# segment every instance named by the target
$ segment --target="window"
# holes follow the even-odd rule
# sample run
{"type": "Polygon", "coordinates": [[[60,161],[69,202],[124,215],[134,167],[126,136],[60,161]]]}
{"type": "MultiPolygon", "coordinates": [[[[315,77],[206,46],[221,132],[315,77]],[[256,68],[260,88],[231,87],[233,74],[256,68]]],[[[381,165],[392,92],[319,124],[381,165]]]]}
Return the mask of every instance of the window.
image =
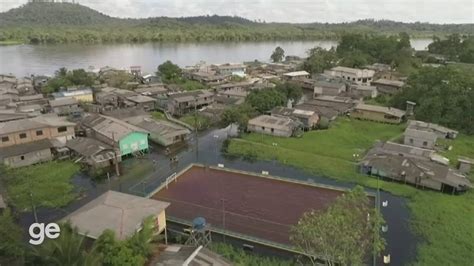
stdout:
{"type": "Polygon", "coordinates": [[[26,133],[22,133],[20,134],[19,135],[20,139],[24,139],[28,136],[27,135],[26,133]]]}
{"type": "Polygon", "coordinates": [[[63,126],[64,127],[60,127],[56,130],[58,130],[58,134],[59,133],[67,132],[67,127],[63,126]]]}
{"type": "Polygon", "coordinates": [[[413,139],[409,139],[410,144],[413,144],[414,142],[414,140],[413,139]]]}
{"type": "Polygon", "coordinates": [[[23,156],[20,157],[21,160],[25,160],[25,157],[23,156]]]}
{"type": "Polygon", "coordinates": [[[427,140],[426,142],[425,140],[423,143],[423,146],[427,146],[428,144],[427,140]]]}
{"type": "Polygon", "coordinates": [[[42,136],[43,135],[43,131],[41,130],[37,130],[36,132],[36,136],[42,136]]]}
{"type": "Polygon", "coordinates": [[[8,142],[9,141],[9,137],[7,136],[5,136],[1,138],[2,142],[8,142]]]}
{"type": "Polygon", "coordinates": [[[271,132],[273,133],[274,132],[274,128],[271,128],[271,132]]]}
{"type": "Polygon", "coordinates": [[[265,130],[265,127],[262,127],[262,130],[265,130]]]}

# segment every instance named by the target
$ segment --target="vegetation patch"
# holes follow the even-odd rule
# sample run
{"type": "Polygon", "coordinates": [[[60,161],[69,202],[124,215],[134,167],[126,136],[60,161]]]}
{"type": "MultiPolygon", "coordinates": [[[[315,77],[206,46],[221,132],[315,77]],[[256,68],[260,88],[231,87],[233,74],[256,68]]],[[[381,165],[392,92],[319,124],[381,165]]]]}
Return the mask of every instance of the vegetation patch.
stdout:
{"type": "Polygon", "coordinates": [[[8,196],[14,206],[21,210],[30,211],[33,203],[37,207],[48,207],[53,208],[65,206],[76,198],[77,194],[73,191],[75,187],[70,182],[73,175],[79,171],[80,167],[72,162],[66,161],[61,162],[52,162],[16,169],[7,169],[4,178],[6,184],[8,196]]]}
{"type": "Polygon", "coordinates": [[[179,120],[189,125],[190,125],[198,130],[204,130],[210,127],[211,126],[211,122],[210,118],[200,114],[189,114],[182,116],[179,120]]]}
{"type": "Polygon", "coordinates": [[[209,249],[219,254],[228,260],[229,260],[235,265],[241,266],[248,265],[273,266],[279,266],[290,265],[294,264],[291,261],[279,259],[271,257],[267,257],[261,256],[246,252],[241,249],[238,249],[230,245],[222,243],[214,243],[208,247],[209,249]]]}
{"type": "MultiPolygon", "coordinates": [[[[356,183],[369,187],[376,188],[379,182],[380,188],[395,195],[407,197],[412,214],[412,230],[424,240],[418,247],[418,255],[414,264],[421,265],[469,265],[474,259],[473,249],[474,241],[474,215],[468,215],[474,212],[474,195],[472,191],[463,195],[452,196],[436,192],[419,190],[407,185],[391,182],[382,181],[360,174],[356,170],[356,159],[352,154],[360,154],[359,159],[363,156],[364,152],[374,144],[375,140],[386,140],[395,138],[401,134],[404,126],[396,126],[363,121],[350,121],[346,119],[338,119],[329,130],[321,131],[306,132],[301,139],[275,137],[266,135],[253,134],[247,135],[240,139],[232,139],[226,149],[229,154],[245,157],[250,155],[262,160],[276,160],[284,164],[300,168],[316,175],[320,175],[343,181],[356,183]]],[[[474,138],[462,135],[457,140],[453,141],[453,149],[446,155],[453,157],[458,155],[473,156],[474,138]]]]}

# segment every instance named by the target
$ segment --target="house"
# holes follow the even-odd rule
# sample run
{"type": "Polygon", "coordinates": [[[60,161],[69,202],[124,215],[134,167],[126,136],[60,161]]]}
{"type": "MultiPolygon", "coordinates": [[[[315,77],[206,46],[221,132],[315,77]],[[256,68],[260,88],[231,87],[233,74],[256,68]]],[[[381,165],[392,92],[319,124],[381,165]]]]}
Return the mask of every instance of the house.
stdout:
{"type": "Polygon", "coordinates": [[[36,94],[36,92],[34,89],[32,80],[29,78],[20,78],[18,79],[15,87],[16,89],[19,93],[19,95],[29,95],[36,94]]]}
{"type": "Polygon", "coordinates": [[[109,167],[121,161],[121,156],[119,150],[107,144],[92,138],[83,137],[79,137],[68,141],[66,145],[71,151],[71,155],[78,158],[74,159],[75,162],[80,162],[94,169],[97,169],[109,167]]]}
{"type": "Polygon", "coordinates": [[[48,100],[41,94],[31,94],[33,95],[20,96],[16,101],[18,105],[38,105],[42,106],[47,104],[48,102],[48,100]]]}
{"type": "Polygon", "coordinates": [[[51,109],[51,111],[60,116],[66,116],[71,115],[76,116],[80,116],[82,112],[82,110],[79,106],[79,105],[78,101],[74,98],[70,97],[62,97],[64,98],[60,98],[53,100],[49,100],[49,104],[51,109]]]}
{"type": "Polygon", "coordinates": [[[42,139],[35,141],[29,142],[12,146],[2,147],[0,150],[0,160],[1,164],[5,165],[12,168],[27,166],[43,162],[51,161],[54,158],[51,152],[52,144],[49,139],[42,139]]]}
{"type": "Polygon", "coordinates": [[[111,146],[119,148],[121,156],[139,154],[148,151],[148,136],[149,132],[128,123],[119,119],[107,116],[95,114],[96,115],[89,115],[83,119],[81,125],[85,130],[86,136],[94,138],[111,146]]]}
{"type": "MultiPolygon", "coordinates": [[[[98,104],[105,108],[110,107],[110,108],[114,108],[118,107],[119,103],[119,97],[118,95],[114,93],[117,88],[107,87],[103,88],[99,91],[94,94],[94,101],[98,104]]],[[[134,95],[129,95],[132,96],[134,95]]]]}
{"type": "Polygon", "coordinates": [[[48,115],[43,115],[43,116],[0,123],[0,148],[2,148],[33,142],[44,139],[48,139],[53,141],[57,145],[61,144],[65,145],[66,141],[75,137],[74,128],[75,124],[67,121],[56,116],[48,115]]]}
{"type": "Polygon", "coordinates": [[[372,82],[371,81],[371,85],[376,87],[378,92],[383,95],[393,95],[399,92],[404,85],[405,84],[403,81],[384,79],[379,79],[372,82]]]}
{"type": "Polygon", "coordinates": [[[288,117],[292,119],[300,121],[305,129],[311,129],[315,128],[319,121],[319,115],[314,111],[304,110],[292,108],[280,107],[276,107],[271,111],[271,115],[274,116],[288,117]]]}
{"type": "Polygon", "coordinates": [[[192,131],[182,126],[163,120],[154,120],[151,116],[147,115],[142,115],[138,116],[135,116],[122,119],[129,123],[145,130],[151,134],[149,136],[150,140],[160,145],[165,147],[176,144],[181,143],[187,140],[192,131]]]}
{"type": "Polygon", "coordinates": [[[446,164],[442,164],[437,161],[435,154],[431,151],[405,145],[397,144],[393,144],[376,147],[368,152],[366,156],[360,164],[360,169],[362,173],[396,181],[411,184],[420,188],[427,188],[440,191],[456,193],[465,191],[473,187],[470,181],[459,171],[451,168],[446,164]]]}
{"type": "Polygon", "coordinates": [[[298,123],[291,119],[287,117],[282,117],[265,115],[261,115],[248,121],[247,130],[250,132],[260,133],[265,134],[282,137],[290,137],[294,135],[299,127],[299,123],[298,123]]]}
{"type": "Polygon", "coordinates": [[[315,98],[322,95],[336,96],[346,91],[346,87],[345,83],[339,82],[318,81],[317,81],[315,82],[314,83],[314,92],[313,94],[314,98],[315,98]]]}
{"type": "Polygon", "coordinates": [[[215,68],[216,68],[216,72],[220,75],[233,75],[243,77],[245,77],[246,67],[244,64],[231,64],[227,63],[227,64],[216,65],[215,68]]]}
{"type": "Polygon", "coordinates": [[[350,98],[346,97],[336,96],[332,96],[322,95],[324,96],[319,96],[314,99],[305,101],[304,103],[296,105],[295,108],[303,110],[313,111],[321,117],[324,117],[331,121],[337,118],[337,116],[345,114],[349,112],[354,106],[356,102],[350,98]]]}
{"type": "Polygon", "coordinates": [[[8,109],[4,109],[6,110],[0,110],[0,123],[17,120],[24,119],[29,117],[29,115],[24,113],[19,113],[15,111],[17,110],[8,109]]]}
{"type": "Polygon", "coordinates": [[[436,142],[437,138],[437,134],[430,130],[427,130],[407,127],[407,128],[404,133],[404,144],[427,149],[434,149],[436,142]]]}
{"type": "Polygon", "coordinates": [[[133,103],[137,107],[144,110],[149,111],[155,110],[155,107],[156,99],[153,98],[148,96],[140,95],[134,95],[136,96],[132,96],[125,98],[129,101],[133,103]]]}
{"type": "Polygon", "coordinates": [[[146,198],[114,191],[108,191],[70,214],[63,219],[64,222],[69,221],[72,225],[78,229],[79,233],[93,239],[97,239],[105,230],[113,230],[118,240],[124,240],[130,237],[141,229],[145,219],[151,217],[155,220],[156,230],[155,234],[160,234],[166,230],[166,217],[165,210],[170,204],[166,202],[146,198]]]}
{"type": "Polygon", "coordinates": [[[408,128],[420,129],[421,130],[422,129],[434,132],[438,137],[438,138],[445,139],[455,139],[457,136],[459,132],[455,130],[445,127],[441,126],[437,124],[414,120],[409,120],[408,123],[408,128]]]}
{"type": "Polygon", "coordinates": [[[285,73],[282,75],[284,80],[289,81],[295,81],[303,79],[307,79],[311,76],[310,75],[308,72],[304,71],[294,71],[296,72],[291,72],[285,73]]]}
{"type": "Polygon", "coordinates": [[[183,115],[191,111],[193,111],[209,105],[214,102],[214,94],[205,90],[200,91],[195,91],[180,93],[173,94],[169,96],[168,104],[167,108],[169,113],[179,116],[183,115]]]}
{"type": "Polygon", "coordinates": [[[351,117],[359,119],[380,122],[395,124],[400,124],[404,120],[405,116],[405,111],[400,110],[392,107],[385,107],[381,106],[371,105],[360,103],[353,109],[351,113],[351,117]]]}
{"type": "Polygon", "coordinates": [[[369,98],[375,98],[378,96],[378,92],[376,87],[375,86],[361,85],[355,84],[350,86],[350,94],[352,97],[359,98],[364,98],[362,99],[369,98]]]}
{"type": "Polygon", "coordinates": [[[156,98],[167,94],[168,91],[163,84],[152,84],[150,85],[140,85],[135,91],[135,92],[145,96],[156,98]]]}
{"type": "Polygon", "coordinates": [[[80,88],[82,89],[76,88],[70,88],[66,91],[62,91],[54,93],[53,92],[53,96],[56,100],[57,99],[65,97],[69,97],[73,98],[79,102],[86,103],[92,103],[94,100],[93,90],[90,88],[80,88]]]}
{"type": "Polygon", "coordinates": [[[375,71],[367,69],[360,69],[345,67],[338,66],[333,68],[329,70],[324,71],[324,74],[332,77],[336,77],[344,79],[353,83],[360,84],[370,84],[370,82],[372,82],[375,71]]]}

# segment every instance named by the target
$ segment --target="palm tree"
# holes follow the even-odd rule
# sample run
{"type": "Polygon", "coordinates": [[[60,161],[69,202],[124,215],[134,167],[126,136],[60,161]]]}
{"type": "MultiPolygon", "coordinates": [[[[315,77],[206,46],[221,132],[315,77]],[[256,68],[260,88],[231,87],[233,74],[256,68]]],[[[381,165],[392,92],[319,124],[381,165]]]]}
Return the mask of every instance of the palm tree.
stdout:
{"type": "Polygon", "coordinates": [[[56,265],[60,266],[64,265],[79,266],[89,266],[100,265],[100,257],[93,248],[89,251],[86,250],[85,242],[86,236],[79,234],[77,227],[72,227],[69,223],[61,224],[61,231],[60,236],[56,239],[46,241],[43,245],[33,249],[32,256],[35,261],[34,264],[47,265],[56,265]]]}

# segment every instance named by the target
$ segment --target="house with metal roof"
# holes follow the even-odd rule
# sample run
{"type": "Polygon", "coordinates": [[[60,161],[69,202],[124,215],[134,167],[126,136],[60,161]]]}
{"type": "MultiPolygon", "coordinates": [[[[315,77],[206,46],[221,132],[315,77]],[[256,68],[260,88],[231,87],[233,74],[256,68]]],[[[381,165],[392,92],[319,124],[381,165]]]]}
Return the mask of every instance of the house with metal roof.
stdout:
{"type": "Polygon", "coordinates": [[[296,134],[301,124],[288,117],[271,116],[267,115],[262,115],[251,119],[248,121],[247,130],[250,132],[272,135],[282,137],[290,137],[296,134]]]}
{"type": "Polygon", "coordinates": [[[404,133],[404,144],[422,148],[429,149],[434,149],[436,142],[437,138],[437,134],[430,130],[419,129],[415,128],[407,127],[407,128],[404,133]]]}
{"type": "Polygon", "coordinates": [[[109,167],[121,161],[121,156],[120,151],[116,148],[105,143],[92,138],[82,137],[77,137],[67,142],[66,145],[71,151],[71,157],[74,162],[83,164],[93,168],[94,169],[109,167]]]}
{"type": "Polygon", "coordinates": [[[81,125],[85,130],[85,134],[89,137],[96,138],[96,139],[114,147],[118,147],[122,156],[133,154],[132,155],[140,154],[148,151],[149,146],[148,143],[148,138],[149,132],[143,129],[116,118],[103,115],[95,114],[87,116],[83,119],[81,125]]]}
{"type": "Polygon", "coordinates": [[[386,79],[379,79],[372,82],[371,83],[372,86],[376,86],[378,91],[381,95],[393,95],[399,92],[401,89],[405,84],[403,81],[386,79]]]}
{"type": "Polygon", "coordinates": [[[82,113],[82,109],[80,108],[79,103],[75,98],[69,97],[62,97],[64,98],[60,98],[53,100],[49,100],[49,105],[51,109],[51,111],[60,116],[64,116],[73,115],[77,116],[81,114],[82,113]]]}
{"type": "Polygon", "coordinates": [[[79,233],[93,239],[97,239],[105,230],[112,230],[120,241],[132,236],[142,228],[144,220],[151,217],[155,220],[156,229],[156,233],[160,234],[166,230],[166,217],[165,210],[170,204],[166,202],[123,193],[110,190],[86,204],[63,219],[64,222],[69,221],[73,226],[78,228],[79,233]]]}
{"type": "Polygon", "coordinates": [[[271,110],[271,115],[274,116],[288,117],[289,118],[300,121],[305,129],[312,129],[316,127],[319,121],[319,115],[314,111],[298,109],[293,108],[281,107],[275,107],[275,108],[271,110]]]}
{"type": "Polygon", "coordinates": [[[324,71],[324,74],[328,75],[332,77],[342,78],[342,79],[358,84],[370,84],[370,82],[372,82],[375,72],[374,70],[364,69],[351,68],[347,67],[338,66],[333,68],[329,70],[324,71]]]}
{"type": "Polygon", "coordinates": [[[49,139],[42,139],[37,141],[29,142],[13,146],[3,147],[0,150],[0,160],[1,164],[5,165],[12,168],[27,166],[43,162],[51,161],[53,157],[51,150],[53,146],[49,139]]]}
{"type": "Polygon", "coordinates": [[[445,139],[443,138],[450,139],[455,139],[459,133],[458,131],[449,128],[433,123],[429,123],[422,121],[413,120],[409,120],[408,123],[408,128],[409,128],[428,131],[434,132],[438,137],[438,138],[445,139]]]}
{"type": "Polygon", "coordinates": [[[173,94],[169,95],[167,106],[168,111],[170,114],[180,116],[192,111],[196,110],[214,103],[214,94],[208,91],[204,90],[197,91],[193,91],[173,94]]]}
{"type": "Polygon", "coordinates": [[[398,109],[397,108],[380,106],[364,104],[360,103],[356,106],[355,106],[351,113],[351,117],[359,119],[387,123],[396,124],[400,124],[404,120],[406,112],[398,109]]]}
{"type": "Polygon", "coordinates": [[[341,82],[335,81],[317,81],[315,82],[314,83],[314,91],[313,95],[315,98],[322,95],[337,96],[346,91],[346,84],[341,82]]]}
{"type": "Polygon", "coordinates": [[[426,188],[446,192],[456,193],[465,191],[472,188],[472,184],[462,172],[457,169],[450,168],[449,163],[441,162],[438,155],[432,151],[402,144],[390,143],[389,145],[385,144],[378,144],[372,149],[367,154],[360,164],[360,170],[362,173],[413,185],[419,188],[426,188]]]}

